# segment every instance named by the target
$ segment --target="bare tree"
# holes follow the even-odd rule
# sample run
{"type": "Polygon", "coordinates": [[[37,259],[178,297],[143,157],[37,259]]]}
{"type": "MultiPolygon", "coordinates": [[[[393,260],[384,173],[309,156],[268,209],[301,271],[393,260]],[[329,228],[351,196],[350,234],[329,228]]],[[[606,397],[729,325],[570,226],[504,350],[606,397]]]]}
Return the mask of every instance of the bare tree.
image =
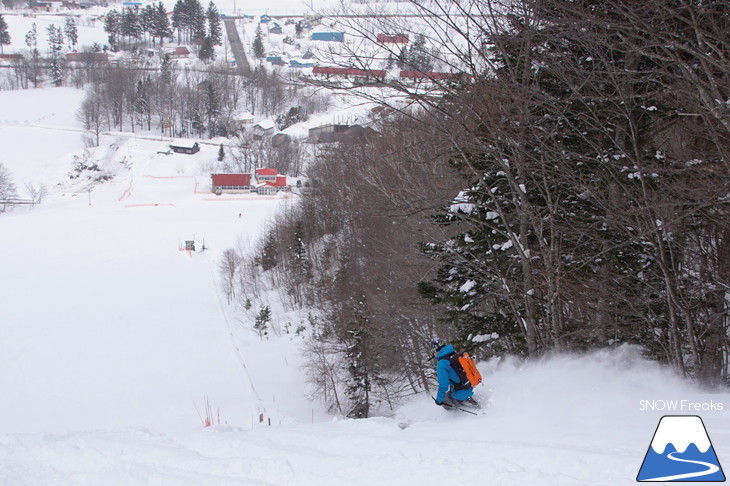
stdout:
{"type": "Polygon", "coordinates": [[[77,119],[83,123],[85,129],[93,132],[97,147],[100,142],[100,135],[104,127],[109,114],[106,102],[103,95],[98,88],[94,87],[88,91],[84,100],[76,115],[77,119]]]}
{"type": "Polygon", "coordinates": [[[48,194],[48,189],[46,185],[42,184],[36,185],[32,183],[25,183],[26,190],[30,196],[33,203],[38,204],[42,203],[45,198],[48,194]]]}
{"type": "MultiPolygon", "coordinates": [[[[373,15],[373,22],[356,18],[348,27],[360,33],[359,43],[377,43],[377,33],[398,32],[424,37],[421,44],[439,47],[425,50],[442,74],[416,67],[413,81],[402,77],[387,83],[410,100],[410,109],[396,101],[387,107],[420,122],[439,143],[444,160],[464,176],[460,191],[453,193],[439,222],[449,225],[442,238],[425,247],[427,255],[443,264],[438,280],[422,281],[422,292],[447,309],[462,338],[483,349],[536,356],[550,349],[574,349],[628,341],[644,344],[656,357],[697,375],[727,377],[727,362],[717,362],[727,348],[727,321],[711,317],[707,302],[719,303],[713,289],[725,289],[725,283],[709,262],[727,259],[721,252],[712,258],[705,252],[724,248],[724,227],[717,215],[727,215],[728,112],[720,101],[728,99],[727,20],[720,2],[667,4],[659,1],[637,5],[611,1],[596,5],[547,1],[413,2],[422,19],[396,25],[393,18],[373,15]]],[[[358,51],[356,42],[347,45],[350,57],[340,64],[365,69],[381,68],[388,58],[358,51]]],[[[380,94],[352,82],[322,79],[317,84],[348,90],[376,102],[380,94]]],[[[334,219],[353,215],[343,208],[333,207],[334,219]]],[[[429,159],[406,152],[400,162],[429,159]]],[[[396,48],[383,45],[381,49],[396,59],[396,48]]],[[[357,155],[357,165],[369,159],[365,154],[357,155]]]]}
{"type": "Polygon", "coordinates": [[[6,169],[2,163],[0,163],[0,199],[3,203],[1,207],[0,211],[5,213],[8,201],[12,202],[12,200],[17,199],[17,195],[16,188],[11,176],[10,172],[6,169]]]}
{"type": "Polygon", "coordinates": [[[234,298],[236,293],[235,282],[236,282],[235,278],[240,266],[240,257],[235,250],[229,249],[223,253],[220,263],[219,261],[219,268],[222,280],[223,290],[226,295],[228,303],[231,303],[234,298]]]}

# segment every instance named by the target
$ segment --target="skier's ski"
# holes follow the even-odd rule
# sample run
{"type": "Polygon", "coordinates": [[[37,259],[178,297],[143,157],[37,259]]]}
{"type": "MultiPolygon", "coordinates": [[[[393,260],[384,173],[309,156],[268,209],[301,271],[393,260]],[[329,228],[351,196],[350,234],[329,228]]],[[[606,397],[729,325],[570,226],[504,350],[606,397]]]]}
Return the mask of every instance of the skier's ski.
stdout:
{"type": "Polygon", "coordinates": [[[467,413],[474,415],[479,415],[479,414],[473,411],[463,408],[457,406],[451,405],[445,403],[442,405],[444,405],[452,409],[467,413]]]}
{"type": "MultiPolygon", "coordinates": [[[[474,415],[479,415],[479,414],[473,411],[453,405],[444,402],[439,405],[441,405],[447,407],[451,409],[457,410],[474,415]]],[[[436,401],[435,397],[432,397],[433,400],[436,401]]]]}

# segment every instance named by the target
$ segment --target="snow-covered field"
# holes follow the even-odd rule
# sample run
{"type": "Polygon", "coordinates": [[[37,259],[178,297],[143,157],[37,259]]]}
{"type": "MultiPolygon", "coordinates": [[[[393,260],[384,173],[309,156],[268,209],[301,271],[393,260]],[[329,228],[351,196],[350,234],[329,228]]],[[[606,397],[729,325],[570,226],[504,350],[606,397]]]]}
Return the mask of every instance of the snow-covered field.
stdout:
{"type": "MultiPolygon", "coordinates": [[[[226,303],[218,281],[218,263],[223,250],[234,247],[250,248],[273,216],[298,200],[296,194],[268,198],[251,195],[217,197],[209,193],[209,175],[205,170],[216,157],[218,146],[205,144],[196,156],[157,154],[169,141],[131,134],[104,134],[99,149],[85,149],[76,113],[84,93],[67,87],[0,92],[0,161],[9,171],[24,198],[26,185],[49,188],[43,204],[0,215],[0,485],[198,485],[416,485],[471,484],[506,485],[630,485],[634,481],[662,415],[701,415],[721,464],[730,464],[730,392],[704,392],[626,347],[579,356],[556,356],[525,364],[507,358],[478,364],[486,380],[476,394],[488,407],[482,416],[447,412],[435,406],[427,394],[415,397],[388,416],[354,421],[328,415],[308,395],[300,354],[301,338],[286,334],[263,340],[252,330],[252,322],[226,303]],[[91,186],[86,173],[71,181],[75,162],[86,157],[95,160],[112,181],[91,186]],[[198,252],[179,251],[185,240],[195,240],[198,252]],[[209,404],[214,426],[202,425],[209,404]]],[[[276,301],[271,302],[277,323],[306,321],[306,316],[284,315],[276,301]]]]}

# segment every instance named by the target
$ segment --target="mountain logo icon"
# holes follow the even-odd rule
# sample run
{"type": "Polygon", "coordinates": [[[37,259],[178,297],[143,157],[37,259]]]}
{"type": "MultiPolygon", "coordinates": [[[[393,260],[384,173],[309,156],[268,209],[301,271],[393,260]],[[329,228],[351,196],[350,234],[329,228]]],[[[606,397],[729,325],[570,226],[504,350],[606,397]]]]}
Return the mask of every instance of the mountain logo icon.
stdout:
{"type": "Polygon", "coordinates": [[[687,481],[698,482],[724,482],[726,478],[722,469],[703,422],[699,416],[664,416],[660,420],[641,467],[636,479],[640,482],[666,482],[670,481],[683,482],[687,481]]]}

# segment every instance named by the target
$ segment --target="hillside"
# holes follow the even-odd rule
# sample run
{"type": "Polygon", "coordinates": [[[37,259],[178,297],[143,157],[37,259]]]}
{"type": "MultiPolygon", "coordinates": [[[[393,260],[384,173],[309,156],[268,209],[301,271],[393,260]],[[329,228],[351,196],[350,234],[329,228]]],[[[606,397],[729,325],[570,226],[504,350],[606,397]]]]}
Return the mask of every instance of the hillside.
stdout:
{"type": "MultiPolygon", "coordinates": [[[[253,194],[216,196],[210,192],[209,168],[217,156],[219,140],[204,144],[197,155],[161,154],[171,140],[148,133],[106,132],[99,147],[85,148],[76,114],[85,93],[69,87],[0,92],[0,161],[9,171],[23,197],[29,185],[48,188],[44,203],[0,214],[0,297],[0,485],[125,485],[439,485],[455,483],[506,485],[632,485],[662,415],[701,415],[721,464],[730,464],[730,392],[707,392],[652,361],[630,346],[582,355],[553,355],[528,363],[506,358],[478,363],[486,382],[476,392],[486,411],[478,416],[449,412],[434,406],[429,394],[420,394],[385,416],[355,421],[328,414],[306,384],[300,336],[286,331],[287,324],[305,323],[307,316],[284,311],[275,293],[260,303],[274,307],[273,332],[264,340],[253,329],[253,315],[228,304],[221,290],[218,267],[224,250],[235,247],[251,252],[271,219],[298,202],[297,190],[269,197],[253,194]],[[99,170],[76,170],[84,160],[99,161],[99,170]],[[195,251],[185,251],[185,241],[195,241],[195,251]],[[106,182],[92,182],[100,175],[109,176],[106,182]]],[[[340,111],[323,113],[310,124],[366,110],[341,100],[340,111]]],[[[307,133],[305,124],[292,128],[293,135],[307,133]]]]}
{"type": "MultiPolygon", "coordinates": [[[[263,341],[225,303],[216,280],[216,262],[222,250],[237,244],[251,244],[273,213],[283,210],[297,198],[218,197],[205,192],[206,179],[199,166],[215,156],[215,146],[205,146],[196,156],[156,154],[161,142],[132,137],[109,137],[109,144],[100,148],[115,179],[86,191],[86,184],[65,178],[74,157],[83,151],[70,114],[80,98],[68,89],[64,95],[24,113],[22,105],[4,117],[17,125],[0,127],[0,143],[8,148],[1,160],[24,181],[56,180],[45,203],[32,209],[16,209],[0,217],[0,232],[4,235],[0,260],[3,307],[0,386],[5,391],[0,426],[0,483],[19,485],[157,484],[162,485],[283,484],[441,484],[445,481],[487,481],[491,484],[632,484],[659,417],[669,411],[642,410],[642,400],[682,399],[699,403],[728,403],[730,394],[706,394],[643,359],[632,348],[580,357],[556,357],[524,366],[512,361],[480,363],[487,384],[477,393],[488,406],[485,416],[452,415],[434,406],[427,395],[416,397],[388,418],[342,420],[326,417],[316,401],[310,403],[299,363],[299,339],[289,334],[263,341]],[[209,249],[202,252],[179,251],[179,245],[188,238],[209,249]],[[214,427],[202,427],[206,403],[211,406],[214,427]],[[50,164],[46,147],[54,147],[55,157],[50,164]],[[45,143],[13,143],[20,138],[45,143]]],[[[730,427],[726,409],[701,412],[722,464],[730,447],[730,427]]],[[[7,106],[24,93],[1,92],[0,101],[7,106]]],[[[55,90],[40,90],[35,96],[49,96],[55,90]]]]}

